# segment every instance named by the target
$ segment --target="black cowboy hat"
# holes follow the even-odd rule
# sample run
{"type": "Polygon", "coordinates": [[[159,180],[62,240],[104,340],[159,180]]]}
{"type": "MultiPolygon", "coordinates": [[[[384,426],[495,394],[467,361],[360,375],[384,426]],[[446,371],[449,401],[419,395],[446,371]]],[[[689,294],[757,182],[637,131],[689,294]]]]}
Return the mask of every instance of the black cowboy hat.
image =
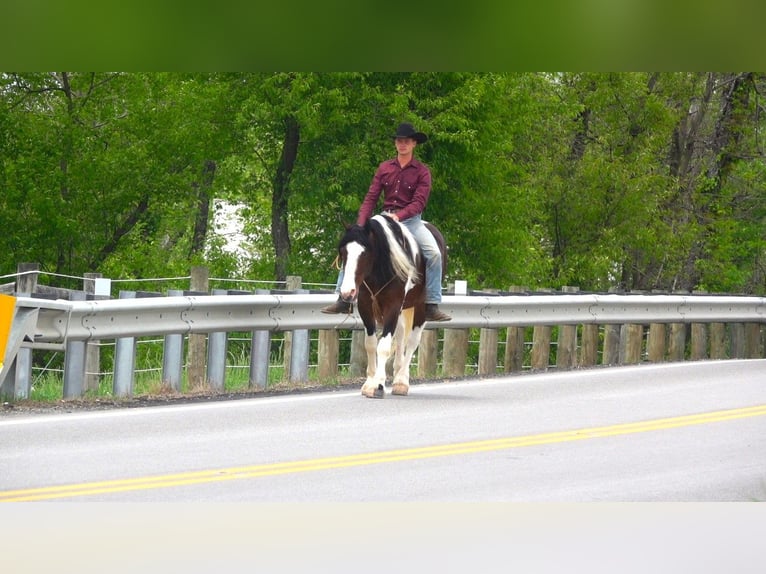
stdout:
{"type": "Polygon", "coordinates": [[[421,132],[417,132],[411,123],[404,122],[399,124],[396,134],[392,136],[393,139],[400,138],[412,138],[419,144],[426,142],[428,138],[427,135],[421,132]]]}

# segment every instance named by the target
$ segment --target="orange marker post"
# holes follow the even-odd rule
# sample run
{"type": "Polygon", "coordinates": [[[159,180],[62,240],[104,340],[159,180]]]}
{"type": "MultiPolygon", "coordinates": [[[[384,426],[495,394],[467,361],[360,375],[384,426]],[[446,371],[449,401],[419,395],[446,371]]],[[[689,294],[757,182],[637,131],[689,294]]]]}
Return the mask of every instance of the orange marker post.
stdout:
{"type": "Polygon", "coordinates": [[[10,332],[16,305],[16,298],[11,296],[0,294],[0,371],[2,370],[3,366],[8,338],[10,332]]]}

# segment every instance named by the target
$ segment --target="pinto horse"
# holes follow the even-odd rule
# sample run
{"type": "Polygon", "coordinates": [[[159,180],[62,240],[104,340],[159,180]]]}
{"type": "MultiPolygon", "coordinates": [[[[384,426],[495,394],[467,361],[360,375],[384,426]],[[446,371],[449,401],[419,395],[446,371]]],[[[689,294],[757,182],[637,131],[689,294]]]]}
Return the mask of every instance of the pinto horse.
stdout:
{"type": "MultiPolygon", "coordinates": [[[[364,226],[350,225],[339,243],[339,257],[344,270],[344,277],[340,289],[340,296],[347,301],[355,301],[365,328],[365,348],[367,355],[367,377],[362,389],[362,395],[372,398],[385,397],[386,363],[394,348],[394,376],[391,391],[393,395],[407,395],[409,390],[410,363],[420,341],[425,320],[425,262],[417,243],[408,229],[392,218],[376,214],[364,226]],[[375,336],[379,325],[383,329],[379,338],[375,336]]],[[[426,223],[436,238],[442,253],[444,271],[446,267],[446,249],[443,237],[433,225],[426,223]]]]}

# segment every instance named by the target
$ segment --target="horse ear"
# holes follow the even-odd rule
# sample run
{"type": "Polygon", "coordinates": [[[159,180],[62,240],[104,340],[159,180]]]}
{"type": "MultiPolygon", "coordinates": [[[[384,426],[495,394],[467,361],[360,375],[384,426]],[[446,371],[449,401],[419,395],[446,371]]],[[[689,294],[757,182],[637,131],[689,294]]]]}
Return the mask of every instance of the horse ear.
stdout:
{"type": "Polygon", "coordinates": [[[336,213],[337,220],[346,231],[353,226],[353,224],[348,222],[343,219],[340,213],[336,213]]]}

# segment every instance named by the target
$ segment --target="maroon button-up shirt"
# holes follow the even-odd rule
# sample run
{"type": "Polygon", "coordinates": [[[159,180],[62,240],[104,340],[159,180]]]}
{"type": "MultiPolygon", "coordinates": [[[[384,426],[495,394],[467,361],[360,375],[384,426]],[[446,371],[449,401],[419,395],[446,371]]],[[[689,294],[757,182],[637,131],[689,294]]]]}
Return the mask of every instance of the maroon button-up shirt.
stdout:
{"type": "Polygon", "coordinates": [[[422,213],[427,204],[431,189],[431,174],[428,167],[414,158],[402,169],[399,165],[398,160],[395,158],[381,163],[376,171],[369,189],[359,209],[357,223],[363,225],[372,216],[382,191],[384,195],[383,211],[395,211],[401,221],[422,213]]]}

